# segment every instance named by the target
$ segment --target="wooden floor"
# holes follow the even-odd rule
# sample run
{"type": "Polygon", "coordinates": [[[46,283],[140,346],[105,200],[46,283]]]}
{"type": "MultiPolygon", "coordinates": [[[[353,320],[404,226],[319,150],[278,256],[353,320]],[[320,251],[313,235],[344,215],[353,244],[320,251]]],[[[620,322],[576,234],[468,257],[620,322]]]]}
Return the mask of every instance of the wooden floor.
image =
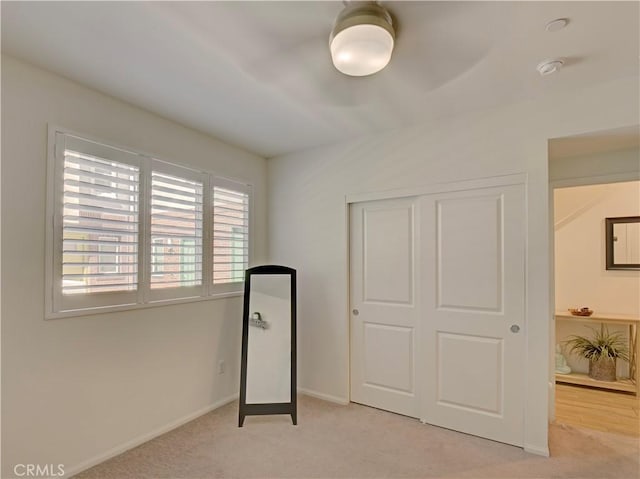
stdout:
{"type": "Polygon", "coordinates": [[[602,431],[617,433],[640,438],[640,401],[638,397],[632,394],[565,384],[556,384],[556,423],[574,425],[602,431]]]}

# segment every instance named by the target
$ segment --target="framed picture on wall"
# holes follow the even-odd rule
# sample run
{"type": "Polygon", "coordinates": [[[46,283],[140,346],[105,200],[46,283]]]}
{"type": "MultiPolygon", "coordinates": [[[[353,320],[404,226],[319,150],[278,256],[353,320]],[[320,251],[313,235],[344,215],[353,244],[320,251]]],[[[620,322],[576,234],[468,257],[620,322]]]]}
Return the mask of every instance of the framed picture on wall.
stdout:
{"type": "Polygon", "coordinates": [[[617,217],[605,218],[606,265],[606,270],[640,270],[640,216],[629,216],[627,217],[617,217]]]}

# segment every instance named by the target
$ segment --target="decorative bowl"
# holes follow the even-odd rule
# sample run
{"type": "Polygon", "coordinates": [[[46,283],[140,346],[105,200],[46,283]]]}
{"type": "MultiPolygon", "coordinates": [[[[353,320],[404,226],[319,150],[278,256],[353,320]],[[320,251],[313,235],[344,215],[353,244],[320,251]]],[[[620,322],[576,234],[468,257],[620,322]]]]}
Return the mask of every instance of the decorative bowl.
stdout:
{"type": "Polygon", "coordinates": [[[582,307],[584,308],[571,308],[567,310],[573,315],[576,316],[590,316],[595,312],[587,307],[582,307]]]}

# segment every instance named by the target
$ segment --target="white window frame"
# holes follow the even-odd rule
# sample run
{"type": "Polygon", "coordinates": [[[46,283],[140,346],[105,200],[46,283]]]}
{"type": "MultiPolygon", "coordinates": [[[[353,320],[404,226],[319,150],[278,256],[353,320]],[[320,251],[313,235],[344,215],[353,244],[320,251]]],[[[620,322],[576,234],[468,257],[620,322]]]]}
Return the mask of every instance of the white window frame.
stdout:
{"type": "Polygon", "coordinates": [[[249,263],[252,257],[253,207],[252,186],[244,181],[221,177],[212,172],[202,171],[161,160],[157,156],[143,153],[54,125],[48,127],[47,184],[45,270],[45,319],[52,319],[150,307],[187,302],[210,300],[243,295],[244,281],[213,285],[213,209],[212,194],[214,185],[248,194],[249,222],[249,242],[248,247],[249,263]],[[62,210],[64,151],[66,147],[99,157],[132,165],[139,167],[138,287],[137,291],[103,292],[67,295],[62,294],[62,210]],[[202,285],[151,290],[150,278],[151,274],[151,222],[150,207],[152,170],[202,182],[203,186],[203,224],[202,285]]]}
{"type": "MultiPolygon", "coordinates": [[[[47,214],[48,222],[46,243],[48,248],[46,252],[47,262],[46,274],[47,278],[47,313],[57,313],[68,311],[128,306],[136,304],[139,298],[138,291],[129,291],[107,292],[67,295],[62,295],[62,253],[63,245],[62,236],[63,218],[62,199],[64,184],[63,172],[64,166],[64,150],[68,148],[98,157],[105,158],[138,167],[141,173],[141,161],[139,157],[125,150],[107,147],[103,144],[86,140],[76,135],[59,131],[50,132],[49,138],[53,143],[48,160],[47,177],[48,191],[47,214]]],[[[138,270],[138,286],[140,283],[140,274],[138,270]]]]}

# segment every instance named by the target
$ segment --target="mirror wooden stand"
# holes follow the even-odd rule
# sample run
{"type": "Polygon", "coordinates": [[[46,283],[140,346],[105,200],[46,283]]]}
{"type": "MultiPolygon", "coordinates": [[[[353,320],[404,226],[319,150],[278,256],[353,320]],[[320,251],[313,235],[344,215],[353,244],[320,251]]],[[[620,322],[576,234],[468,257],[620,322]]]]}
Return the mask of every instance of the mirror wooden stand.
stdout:
{"type": "Polygon", "coordinates": [[[238,427],[242,427],[246,416],[257,415],[286,414],[291,416],[293,424],[297,425],[296,372],[296,270],[284,266],[266,265],[246,269],[243,317],[241,372],[239,415],[238,427]]]}

